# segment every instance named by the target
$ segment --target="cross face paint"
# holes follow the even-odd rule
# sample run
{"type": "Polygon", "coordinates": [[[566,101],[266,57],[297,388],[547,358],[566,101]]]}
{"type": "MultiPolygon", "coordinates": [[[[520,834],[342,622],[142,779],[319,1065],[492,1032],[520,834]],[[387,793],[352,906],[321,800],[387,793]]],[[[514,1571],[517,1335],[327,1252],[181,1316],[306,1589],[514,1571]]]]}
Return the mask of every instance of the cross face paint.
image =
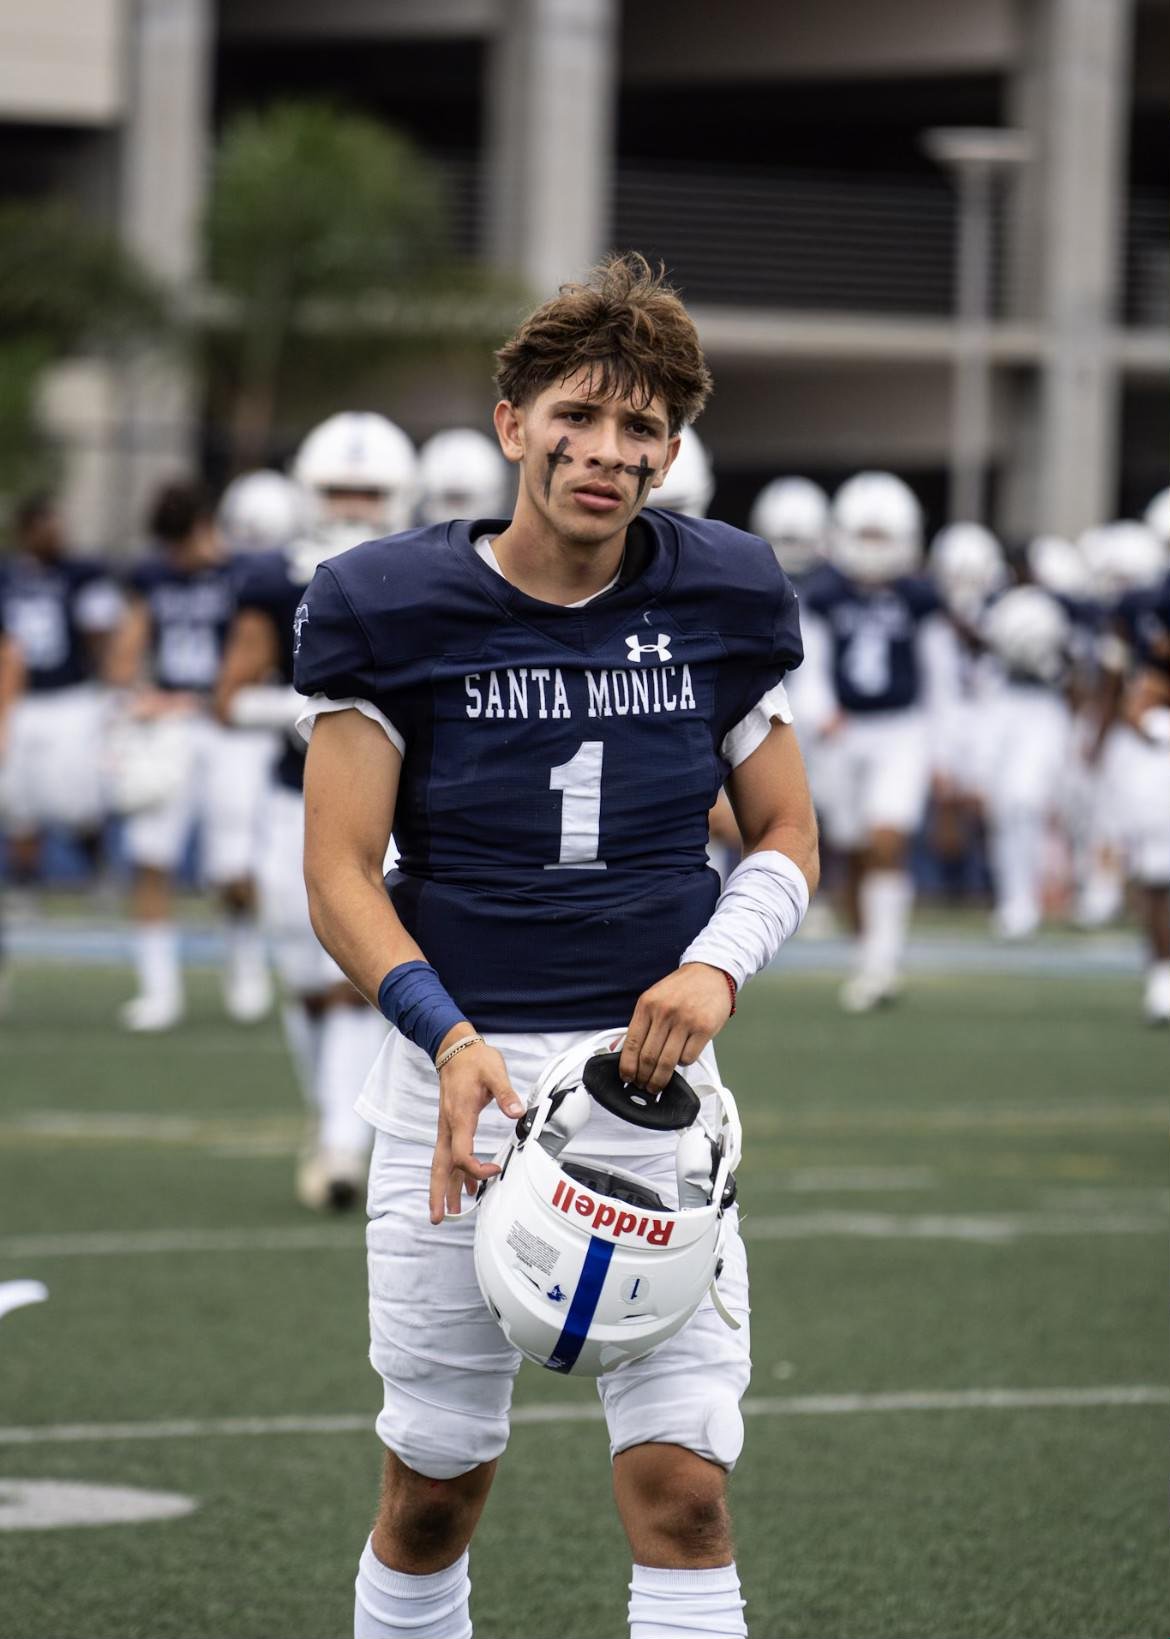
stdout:
{"type": "Polygon", "coordinates": [[[567,436],[562,436],[553,452],[547,456],[547,467],[544,486],[544,494],[546,503],[550,500],[553,477],[557,466],[561,464],[571,464],[572,456],[567,451],[569,441],[567,436]]]}
{"type": "Polygon", "coordinates": [[[638,479],[638,487],[636,500],[637,504],[641,504],[646,487],[655,474],[657,469],[649,465],[646,455],[643,454],[638,465],[626,465],[622,471],[638,479]]]}

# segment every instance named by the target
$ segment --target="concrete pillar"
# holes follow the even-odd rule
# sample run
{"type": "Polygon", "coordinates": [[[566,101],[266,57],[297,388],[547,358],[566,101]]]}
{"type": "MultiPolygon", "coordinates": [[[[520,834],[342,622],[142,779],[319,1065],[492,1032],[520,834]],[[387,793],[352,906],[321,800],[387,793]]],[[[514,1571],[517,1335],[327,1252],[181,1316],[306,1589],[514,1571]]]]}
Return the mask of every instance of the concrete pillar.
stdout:
{"type": "MultiPolygon", "coordinates": [[[[130,11],[127,119],[123,130],[119,225],[124,242],[180,295],[198,273],[200,223],[209,164],[210,64],[214,18],[212,0],[136,0],[130,11]]],[[[189,372],[170,354],[154,354],[136,360],[126,373],[123,388],[115,533],[138,535],[147,498],[160,481],[192,470],[198,451],[197,399],[189,372]]]]}
{"type": "Polygon", "coordinates": [[[607,247],[615,138],[616,0],[502,0],[501,27],[490,50],[487,146],[490,170],[489,244],[484,247],[494,265],[518,277],[540,298],[553,294],[560,283],[582,275],[607,247]]]}
{"type": "Polygon", "coordinates": [[[1025,47],[1009,115],[1034,134],[1035,159],[1022,178],[1016,226],[1015,274],[1021,309],[1036,316],[1046,337],[1037,405],[1034,487],[1021,472],[1007,475],[1013,524],[1026,526],[1071,535],[1112,515],[1116,506],[1120,381],[1111,331],[1118,321],[1126,187],[1126,159],[1133,20],[1133,0],[1021,0],[1025,47]]]}

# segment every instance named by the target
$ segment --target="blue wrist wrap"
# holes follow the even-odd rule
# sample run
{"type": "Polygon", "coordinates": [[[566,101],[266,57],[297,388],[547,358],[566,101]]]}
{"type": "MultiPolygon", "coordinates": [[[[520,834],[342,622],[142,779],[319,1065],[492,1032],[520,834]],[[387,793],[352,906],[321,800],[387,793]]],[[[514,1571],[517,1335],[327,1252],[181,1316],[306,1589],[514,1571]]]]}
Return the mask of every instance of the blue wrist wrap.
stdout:
{"type": "Polygon", "coordinates": [[[390,1023],[434,1060],[445,1036],[455,1024],[465,1021],[465,1016],[445,989],[434,969],[425,961],[404,962],[390,970],[381,983],[378,994],[379,1008],[390,1023]]]}

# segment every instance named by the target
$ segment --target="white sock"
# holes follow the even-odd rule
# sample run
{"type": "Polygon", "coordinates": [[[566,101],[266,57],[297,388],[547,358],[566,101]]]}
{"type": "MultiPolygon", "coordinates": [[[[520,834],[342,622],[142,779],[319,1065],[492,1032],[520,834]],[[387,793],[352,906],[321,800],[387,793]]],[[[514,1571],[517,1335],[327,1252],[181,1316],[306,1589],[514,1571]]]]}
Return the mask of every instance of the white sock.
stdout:
{"type": "Polygon", "coordinates": [[[312,1015],[302,1001],[290,999],[282,1003],[281,1016],[285,1040],[306,1102],[315,1114],[317,1110],[317,1092],[321,1037],[321,1019],[312,1015]]]}
{"type": "Polygon", "coordinates": [[[469,1557],[467,1551],[450,1567],[429,1575],[408,1575],[385,1566],[375,1554],[369,1539],[360,1560],[355,1589],[354,1639],[471,1639],[469,1557]]]}
{"type": "Polygon", "coordinates": [[[1040,812],[1024,809],[1014,809],[993,817],[992,827],[992,860],[995,883],[997,911],[1002,922],[1009,927],[1032,927],[1039,921],[1045,820],[1040,812]]]}
{"type": "Polygon", "coordinates": [[[182,990],[177,929],[173,923],[152,922],[136,924],[133,933],[134,960],[140,995],[171,1004],[181,998],[182,990]]]}
{"type": "Polygon", "coordinates": [[[385,1020],[370,1007],[341,1005],[328,1008],[323,1016],[317,1082],[317,1100],[320,1117],[319,1142],[321,1149],[361,1155],[367,1153],[372,1144],[372,1130],[353,1108],[388,1030],[385,1020]]]}
{"type": "Polygon", "coordinates": [[[895,979],[900,968],[913,896],[913,883],[908,873],[898,870],[873,870],[865,875],[860,886],[859,899],[861,929],[860,946],[860,970],[865,974],[885,980],[895,979]]]}
{"type": "Polygon", "coordinates": [[[730,1566],[696,1570],[673,1570],[633,1566],[628,1609],[630,1639],[691,1639],[695,1635],[706,1635],[710,1639],[745,1639],[747,1631],[737,1569],[734,1561],[730,1566]]]}
{"type": "Polygon", "coordinates": [[[225,930],[226,959],[224,981],[230,989],[240,982],[267,975],[268,965],[266,944],[255,916],[250,914],[228,915],[225,930]]]}

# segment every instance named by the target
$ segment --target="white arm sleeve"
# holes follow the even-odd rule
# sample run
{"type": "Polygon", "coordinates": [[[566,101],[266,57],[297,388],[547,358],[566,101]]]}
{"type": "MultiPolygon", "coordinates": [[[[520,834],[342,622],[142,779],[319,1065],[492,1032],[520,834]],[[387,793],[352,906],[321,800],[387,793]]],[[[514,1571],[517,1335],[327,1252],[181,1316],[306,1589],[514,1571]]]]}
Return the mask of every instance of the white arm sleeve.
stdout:
{"type": "Polygon", "coordinates": [[[378,724],[401,755],[405,756],[405,740],[399,731],[379,709],[368,701],[358,698],[335,700],[322,695],[316,695],[306,699],[302,710],[296,721],[296,729],[306,741],[310,740],[315,722],[319,716],[347,710],[355,710],[378,724]]]}
{"type": "Polygon", "coordinates": [[[797,931],[807,910],[810,896],[807,880],[797,865],[787,856],[775,850],[763,850],[746,856],[730,875],[708,923],[681,955],[680,963],[701,962],[729,973],[739,988],[770,963],[783,943],[797,931]]]}
{"type": "Polygon", "coordinates": [[[289,731],[294,728],[307,701],[305,697],[292,688],[272,685],[257,685],[240,688],[231,698],[228,716],[235,727],[289,731]]]}
{"type": "Polygon", "coordinates": [[[748,714],[726,734],[721,744],[721,755],[734,769],[746,760],[766,739],[774,720],[789,724],[794,720],[784,684],[778,683],[765,693],[748,714]]]}

